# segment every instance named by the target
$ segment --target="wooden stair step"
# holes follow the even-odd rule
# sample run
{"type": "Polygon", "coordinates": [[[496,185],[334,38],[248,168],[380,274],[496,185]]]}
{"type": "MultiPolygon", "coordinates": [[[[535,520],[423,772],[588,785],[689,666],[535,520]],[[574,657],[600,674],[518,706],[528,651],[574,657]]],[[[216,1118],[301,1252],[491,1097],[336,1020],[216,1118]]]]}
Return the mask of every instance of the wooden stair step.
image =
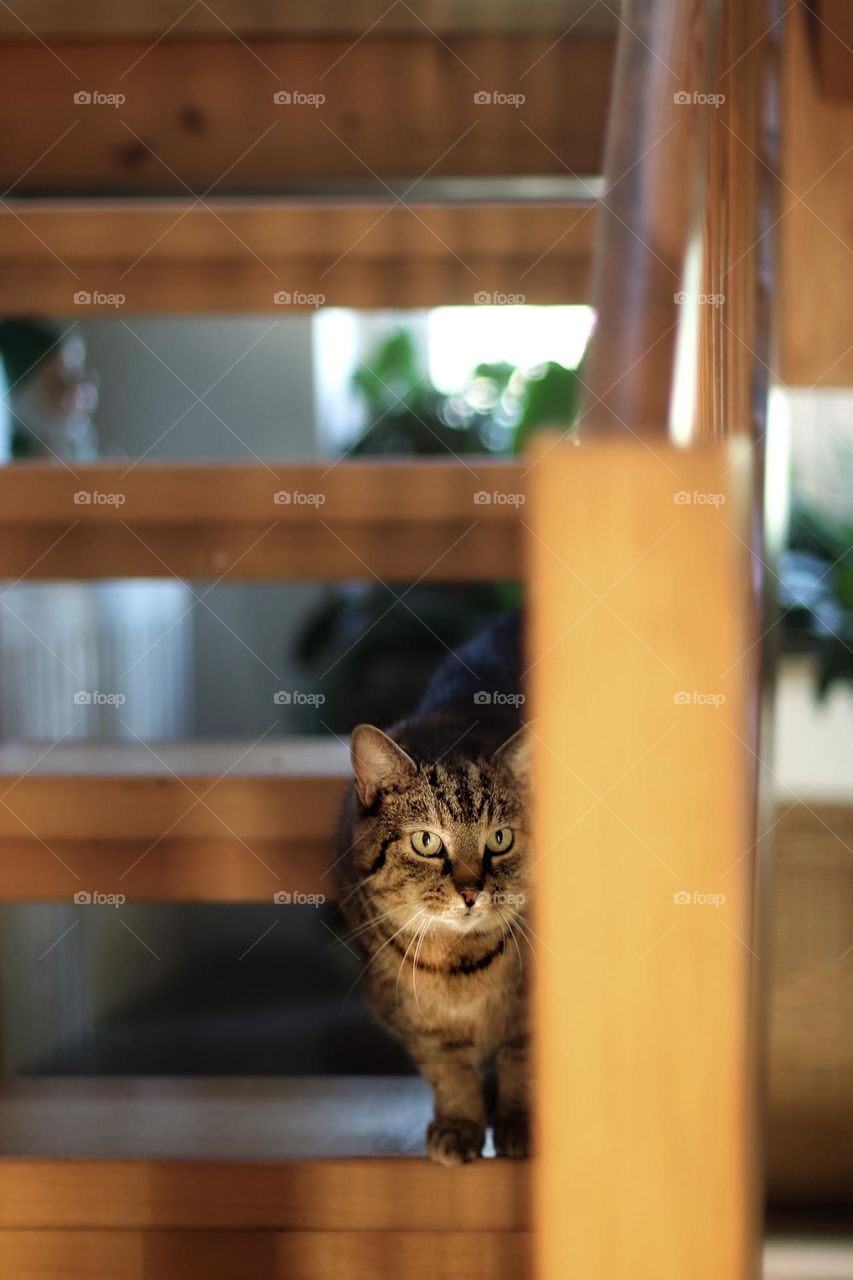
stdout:
{"type": "Polygon", "coordinates": [[[487,1158],[470,1167],[445,1170],[423,1156],[423,1132],[430,1113],[429,1089],[420,1078],[17,1079],[0,1086],[0,1274],[12,1277],[34,1274],[52,1280],[71,1274],[97,1280],[190,1280],[251,1275],[254,1280],[360,1280],[363,1276],[425,1280],[438,1272],[467,1280],[520,1280],[529,1273],[528,1165],[487,1158]]]}
{"type": "Polygon", "coordinates": [[[473,455],[457,460],[402,462],[325,461],[307,464],[91,464],[70,469],[50,463],[22,463],[0,470],[0,577],[87,579],[125,577],[315,581],[347,578],[387,582],[493,580],[498,566],[502,580],[517,579],[523,573],[518,513],[523,502],[523,463],[473,455]]]}
{"type": "Polygon", "coordinates": [[[325,1230],[455,1230],[512,1231],[527,1228],[527,1163],[486,1158],[467,1169],[447,1170],[425,1159],[423,1137],[430,1112],[430,1092],[420,1077],[205,1078],[50,1078],[5,1080],[0,1090],[0,1225],[5,1229],[225,1227],[325,1230]]]}
{"type": "Polygon", "coordinates": [[[345,307],[424,307],[473,304],[487,294],[499,303],[511,297],[532,305],[587,302],[598,182],[564,175],[547,181],[425,180],[406,197],[407,206],[394,203],[394,187],[405,193],[411,183],[373,184],[369,193],[352,184],[336,184],[320,199],[315,182],[306,194],[247,202],[212,200],[200,206],[188,198],[154,201],[96,201],[14,200],[0,214],[0,306],[13,311],[25,296],[32,308],[80,315],[216,311],[271,311],[278,317],[313,311],[319,305],[345,307]]]}
{"type": "Polygon", "coordinates": [[[328,36],[237,40],[222,34],[150,39],[80,37],[75,40],[0,42],[0,65],[6,90],[0,109],[0,130],[5,138],[0,179],[19,196],[106,195],[256,195],[289,181],[371,175],[415,180],[424,175],[600,173],[614,52],[610,34],[582,33],[565,40],[562,20],[555,30],[541,33],[461,34],[446,42],[422,25],[410,35],[385,34],[378,23],[363,39],[328,36]],[[477,94],[522,94],[522,101],[482,101],[477,94]],[[108,103],[76,98],[94,93],[119,96],[108,103]],[[291,94],[290,102],[275,102],[275,93],[291,94]]]}
{"type": "Polygon", "coordinates": [[[76,893],[121,894],[128,901],[273,901],[274,893],[333,895],[329,872],[339,807],[349,778],[348,745],[335,739],[305,737],[251,744],[242,741],[192,744],[94,744],[0,747],[0,900],[72,900],[76,893]]]}
{"type": "Polygon", "coordinates": [[[26,29],[11,9],[0,12],[0,36],[22,40],[63,36],[122,35],[157,38],[175,23],[181,35],[202,33],[221,36],[229,31],[244,38],[264,34],[324,33],[362,37],[376,23],[384,34],[423,33],[425,25],[437,35],[445,36],[465,32],[500,31],[525,32],[537,31],[561,33],[569,26],[581,31],[614,30],[617,18],[605,5],[590,5],[588,0],[527,0],[522,7],[514,0],[466,0],[448,5],[447,0],[419,0],[417,10],[405,4],[388,5],[387,0],[329,0],[319,7],[313,0],[292,0],[285,6],[265,0],[217,0],[216,10],[206,5],[186,6],[184,0],[126,0],[122,5],[104,5],[103,0],[77,0],[72,8],[61,0],[28,0],[26,29]]]}
{"type": "MultiPolygon", "coordinates": [[[[433,1280],[437,1276],[452,1276],[454,1280],[523,1280],[531,1275],[529,1234],[504,1230],[472,1231],[275,1231],[169,1230],[61,1231],[0,1231],[0,1267],[7,1280],[37,1276],[41,1280],[199,1280],[231,1280],[242,1275],[255,1280],[409,1280],[433,1280]]],[[[807,1280],[824,1280],[811,1274],[807,1280]]]]}

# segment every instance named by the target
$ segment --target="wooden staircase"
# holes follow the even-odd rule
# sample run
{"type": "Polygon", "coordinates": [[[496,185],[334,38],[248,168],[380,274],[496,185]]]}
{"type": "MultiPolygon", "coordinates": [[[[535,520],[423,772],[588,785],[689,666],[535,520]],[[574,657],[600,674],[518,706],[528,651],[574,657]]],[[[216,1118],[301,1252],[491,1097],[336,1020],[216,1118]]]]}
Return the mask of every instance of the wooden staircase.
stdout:
{"type": "Polygon", "coordinates": [[[7,1157],[0,1163],[0,1260],[3,1275],[68,1275],[128,1280],[179,1280],[191,1276],[345,1276],[386,1274],[393,1265],[405,1276],[431,1277],[439,1266],[447,1274],[475,1280],[484,1275],[525,1275],[529,1268],[528,1170],[504,1161],[484,1160],[471,1169],[443,1170],[421,1158],[421,1136],[430,1112],[429,1090],[417,1079],[345,1078],[329,1079],[18,1081],[0,1100],[0,1125],[7,1157]]]}
{"type": "MultiPolygon", "coordinates": [[[[192,581],[377,579],[383,582],[525,580],[529,586],[531,690],[536,736],[538,942],[537,1041],[538,1160],[526,1165],[489,1159],[456,1171],[429,1165],[419,1143],[428,1103],[419,1081],[11,1081],[0,1090],[0,1274],[57,1278],[336,1277],[583,1280],[747,1280],[756,1267],[755,1079],[753,934],[756,666],[740,664],[758,630],[754,564],[763,464],[751,361],[734,361],[722,318],[674,306],[690,234],[699,234],[707,294],[724,259],[741,263],[727,284],[736,339],[755,349],[764,332],[754,287],[759,194],[748,149],[732,161],[722,129],[733,122],[761,149],[766,21],[725,2],[726,57],[718,54],[705,7],[637,0],[619,25],[608,6],[566,3],[313,6],[249,4],[34,4],[27,24],[0,12],[4,197],[0,203],[0,308],[75,314],[75,305],[116,314],[346,306],[427,306],[511,295],[529,303],[594,301],[602,335],[589,379],[588,446],[547,435],[529,460],[327,464],[19,466],[0,473],[0,577],[49,579],[171,576],[192,581]],[[607,166],[602,156],[617,30],[622,61],[640,29],[671,58],[671,80],[648,76],[649,100],[666,121],[704,50],[712,84],[730,73],[729,104],[694,151],[706,182],[699,203],[660,219],[635,292],[659,329],[630,369],[608,360],[607,335],[620,332],[627,263],[612,249],[619,204],[597,205],[602,171],[618,187],[613,157],[652,168],[617,111],[607,166]],[[666,443],[677,319],[691,312],[697,352],[688,450],[666,443]],[[681,925],[674,888],[704,889],[734,865],[724,930],[681,925]],[[674,693],[707,687],[723,693],[727,708],[717,719],[680,713],[674,693]],[[302,89],[324,94],[329,110],[272,99],[302,89]],[[726,523],[714,505],[682,506],[678,493],[723,495],[726,523]],[[93,91],[125,95],[121,110],[72,100],[93,91]],[[477,94],[524,93],[530,112],[477,94]],[[597,283],[590,276],[594,233],[600,237],[597,283]]],[[[0,898],[68,901],[78,885],[149,901],[269,901],[278,884],[318,891],[347,769],[341,743],[294,742],[242,751],[237,745],[0,750],[0,898]]]]}

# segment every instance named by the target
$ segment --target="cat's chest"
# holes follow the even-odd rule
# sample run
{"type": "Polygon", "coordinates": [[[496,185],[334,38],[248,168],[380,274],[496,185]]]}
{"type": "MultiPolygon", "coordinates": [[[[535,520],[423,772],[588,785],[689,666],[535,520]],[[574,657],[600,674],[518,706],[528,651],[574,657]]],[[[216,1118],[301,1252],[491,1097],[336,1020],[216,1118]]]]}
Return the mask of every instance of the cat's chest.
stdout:
{"type": "Polygon", "coordinates": [[[522,977],[515,956],[503,952],[493,958],[488,966],[480,969],[474,968],[447,967],[436,969],[408,964],[400,978],[400,985],[408,1005],[429,1021],[439,1021],[449,1024],[456,1022],[486,1026],[510,1017],[522,997],[522,977]]]}

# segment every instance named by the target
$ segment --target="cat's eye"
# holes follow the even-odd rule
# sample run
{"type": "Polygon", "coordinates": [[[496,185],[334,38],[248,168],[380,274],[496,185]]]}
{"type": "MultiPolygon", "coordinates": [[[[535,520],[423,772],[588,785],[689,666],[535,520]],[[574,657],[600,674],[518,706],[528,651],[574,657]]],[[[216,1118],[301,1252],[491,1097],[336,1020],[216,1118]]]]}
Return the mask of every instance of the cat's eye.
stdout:
{"type": "Polygon", "coordinates": [[[411,837],[411,844],[414,851],[422,856],[433,857],[438,855],[443,850],[443,843],[440,837],[431,831],[424,830],[413,833],[411,837]]]}
{"type": "Polygon", "coordinates": [[[514,834],[511,828],[507,827],[502,827],[490,833],[486,840],[486,846],[489,851],[494,854],[507,853],[514,843],[514,834]]]}

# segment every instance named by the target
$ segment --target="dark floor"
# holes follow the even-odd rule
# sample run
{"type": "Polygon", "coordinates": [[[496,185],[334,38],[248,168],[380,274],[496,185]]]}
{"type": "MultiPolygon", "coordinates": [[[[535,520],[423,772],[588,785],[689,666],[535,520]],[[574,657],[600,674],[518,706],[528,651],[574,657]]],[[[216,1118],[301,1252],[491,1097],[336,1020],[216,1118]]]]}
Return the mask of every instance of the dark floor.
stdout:
{"type": "Polygon", "coordinates": [[[355,983],[360,963],[336,941],[330,927],[339,935],[344,931],[330,908],[308,908],[296,927],[238,958],[231,936],[216,944],[215,937],[222,910],[257,912],[257,935],[261,934],[270,908],[213,908],[208,907],[205,928],[211,943],[205,954],[180,967],[140,1000],[108,1018],[78,1042],[51,1055],[26,1074],[181,1075],[249,1075],[404,1074],[413,1070],[403,1050],[372,1021],[359,983],[355,983]]]}

